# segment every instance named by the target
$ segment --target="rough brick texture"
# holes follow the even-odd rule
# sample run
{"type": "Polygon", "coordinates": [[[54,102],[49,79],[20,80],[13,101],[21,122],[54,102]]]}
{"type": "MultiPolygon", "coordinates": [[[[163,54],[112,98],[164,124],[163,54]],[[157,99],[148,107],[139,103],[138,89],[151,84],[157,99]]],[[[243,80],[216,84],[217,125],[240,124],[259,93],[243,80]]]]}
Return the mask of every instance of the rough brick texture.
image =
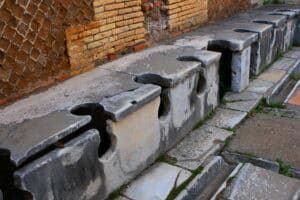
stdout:
{"type": "Polygon", "coordinates": [[[146,41],[146,34],[147,32],[144,26],[144,17],[141,8],[141,0],[94,0],[93,4],[95,12],[94,22],[88,24],[83,26],[75,26],[66,29],[68,54],[70,58],[71,68],[77,68],[110,58],[112,54],[121,53],[128,50],[129,48],[144,42],[146,41]]]}
{"type": "Polygon", "coordinates": [[[142,6],[145,17],[145,22],[147,29],[150,33],[150,39],[153,41],[159,41],[171,37],[177,36],[201,25],[208,20],[207,0],[143,0],[142,6]]]}
{"type": "Polygon", "coordinates": [[[233,15],[239,12],[248,8],[250,8],[251,4],[249,0],[209,0],[208,7],[208,12],[209,20],[212,21],[220,20],[233,15]]]}
{"type": "Polygon", "coordinates": [[[11,99],[33,90],[38,87],[46,86],[54,82],[54,78],[62,73],[70,70],[69,60],[66,51],[66,45],[65,28],[77,24],[86,24],[92,21],[94,14],[92,0],[17,0],[5,0],[0,2],[0,101],[5,103],[5,99],[11,99]]]}

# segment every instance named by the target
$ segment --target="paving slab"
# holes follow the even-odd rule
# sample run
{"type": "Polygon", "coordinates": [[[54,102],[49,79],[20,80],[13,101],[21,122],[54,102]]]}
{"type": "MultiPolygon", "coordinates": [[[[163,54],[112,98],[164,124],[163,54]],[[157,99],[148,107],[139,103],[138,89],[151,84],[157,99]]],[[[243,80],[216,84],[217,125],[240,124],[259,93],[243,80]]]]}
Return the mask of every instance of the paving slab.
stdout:
{"type": "Polygon", "coordinates": [[[298,49],[294,50],[294,49],[290,51],[283,55],[283,56],[287,58],[298,59],[300,58],[300,51],[298,49]]]}
{"type": "Polygon", "coordinates": [[[101,166],[98,159],[98,150],[100,142],[99,132],[95,130],[90,130],[64,144],[64,148],[57,148],[14,172],[14,182],[18,188],[37,200],[42,199],[84,199],[95,200],[101,198],[103,194],[105,186],[103,184],[103,175],[101,172],[101,166]]]}
{"type": "Polygon", "coordinates": [[[256,108],[258,104],[260,101],[260,99],[258,99],[256,100],[239,101],[233,102],[229,102],[222,106],[224,108],[225,108],[241,111],[247,112],[251,112],[254,108],[256,108]]]}
{"type": "Polygon", "coordinates": [[[220,156],[216,156],[204,167],[200,174],[195,177],[188,185],[175,199],[176,200],[207,200],[211,198],[216,190],[217,190],[229,174],[230,174],[234,167],[226,163],[220,156]]]}
{"type": "Polygon", "coordinates": [[[19,124],[0,125],[0,150],[6,150],[10,152],[10,159],[17,167],[30,157],[50,146],[57,142],[61,139],[70,135],[91,121],[91,116],[77,116],[70,113],[66,111],[57,111],[38,118],[36,118],[33,120],[26,120],[19,124]]]}
{"type": "Polygon", "coordinates": [[[256,167],[251,164],[247,163],[241,169],[230,185],[224,190],[223,196],[226,199],[244,200],[247,199],[262,199],[283,200],[300,199],[300,180],[290,178],[258,167],[256,167]]]}
{"type": "Polygon", "coordinates": [[[179,186],[191,176],[191,172],[188,171],[175,166],[170,165],[166,163],[157,163],[146,171],[139,177],[131,183],[128,187],[122,194],[132,200],[165,200],[173,188],[177,188],[179,186]]]}
{"type": "Polygon", "coordinates": [[[277,161],[275,160],[279,159],[292,164],[292,166],[296,168],[300,168],[300,131],[299,133],[300,127],[299,119],[290,118],[282,117],[275,116],[271,114],[256,114],[252,116],[244,122],[237,128],[236,135],[227,149],[231,152],[238,152],[246,154],[250,153],[256,156],[270,160],[277,161]]]}
{"type": "Polygon", "coordinates": [[[291,118],[300,119],[300,111],[298,111],[293,109],[289,109],[283,108],[285,109],[271,108],[268,107],[264,108],[264,110],[265,113],[270,113],[276,116],[286,117],[291,118]]]}
{"type": "Polygon", "coordinates": [[[273,83],[277,83],[285,76],[286,72],[286,71],[283,70],[271,69],[269,70],[268,70],[258,77],[258,79],[265,81],[268,81],[273,83]]]}
{"type": "Polygon", "coordinates": [[[226,101],[248,101],[261,99],[263,96],[262,94],[253,92],[244,91],[240,93],[232,92],[227,92],[223,98],[226,101]]]}
{"type": "Polygon", "coordinates": [[[274,84],[274,83],[267,81],[256,79],[254,81],[250,82],[249,86],[246,90],[246,91],[251,92],[253,92],[263,94],[269,90],[274,84]]]}
{"type": "Polygon", "coordinates": [[[223,157],[227,162],[232,163],[238,164],[241,163],[250,163],[256,166],[269,170],[271,170],[278,173],[280,169],[280,165],[276,161],[272,161],[257,157],[253,155],[249,154],[234,153],[234,152],[223,151],[222,154],[223,157]]]}
{"type": "Polygon", "coordinates": [[[205,160],[219,150],[220,150],[222,142],[226,142],[224,141],[234,133],[223,129],[218,128],[211,126],[205,125],[193,131],[178,144],[174,148],[168,152],[168,156],[170,156],[175,163],[177,165],[187,169],[194,170],[201,166],[205,160]]]}
{"type": "Polygon", "coordinates": [[[233,128],[239,124],[247,115],[247,113],[246,112],[230,110],[231,109],[218,109],[215,116],[213,117],[214,118],[205,123],[212,126],[215,126],[221,128],[233,128]]]}
{"type": "Polygon", "coordinates": [[[294,59],[283,57],[279,59],[279,60],[272,64],[271,69],[274,69],[288,71],[296,62],[296,60],[294,59]]]}

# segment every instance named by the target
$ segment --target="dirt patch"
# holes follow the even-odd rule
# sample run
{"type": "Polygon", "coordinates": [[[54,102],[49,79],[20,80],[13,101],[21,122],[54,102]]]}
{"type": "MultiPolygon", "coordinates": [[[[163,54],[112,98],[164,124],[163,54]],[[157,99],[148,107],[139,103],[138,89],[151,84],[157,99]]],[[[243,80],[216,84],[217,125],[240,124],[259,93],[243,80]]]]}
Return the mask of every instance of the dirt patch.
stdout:
{"type": "Polygon", "coordinates": [[[292,118],[278,117],[271,114],[255,114],[239,126],[237,130],[237,136],[233,140],[227,150],[234,152],[238,152],[248,154],[250,153],[259,157],[271,160],[275,160],[279,159],[286,162],[291,163],[293,167],[300,168],[300,120],[292,118]]]}

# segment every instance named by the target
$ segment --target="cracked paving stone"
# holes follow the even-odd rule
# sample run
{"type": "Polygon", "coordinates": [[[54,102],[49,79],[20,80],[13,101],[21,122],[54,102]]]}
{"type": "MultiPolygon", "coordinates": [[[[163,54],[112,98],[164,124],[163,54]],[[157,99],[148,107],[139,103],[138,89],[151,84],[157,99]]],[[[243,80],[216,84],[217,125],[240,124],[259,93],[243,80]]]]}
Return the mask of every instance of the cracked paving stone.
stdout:
{"type": "Polygon", "coordinates": [[[285,54],[284,53],[284,57],[295,59],[299,59],[300,57],[300,49],[298,48],[296,48],[290,51],[285,54]]]}
{"type": "Polygon", "coordinates": [[[274,83],[268,81],[258,80],[260,79],[256,79],[250,83],[248,89],[247,87],[246,91],[260,93],[262,94],[268,91],[274,84],[274,83]]]}
{"type": "Polygon", "coordinates": [[[252,199],[281,200],[298,200],[300,197],[300,180],[290,178],[265,169],[253,166],[252,164],[246,163],[239,172],[237,176],[233,180],[233,182],[224,190],[223,196],[226,199],[243,200],[248,199],[252,199]]]}
{"type": "Polygon", "coordinates": [[[260,99],[264,96],[261,94],[252,92],[244,91],[240,93],[231,92],[227,92],[223,98],[226,101],[242,101],[255,100],[260,99]]]}
{"type": "Polygon", "coordinates": [[[227,103],[221,107],[232,109],[235,110],[237,110],[247,112],[249,112],[253,110],[258,104],[260,101],[260,99],[255,100],[243,101],[231,102],[227,103]]]}
{"type": "Polygon", "coordinates": [[[180,185],[185,181],[191,176],[191,172],[188,171],[175,166],[170,165],[166,163],[157,163],[149,169],[143,174],[130,184],[126,190],[125,189],[124,195],[130,199],[135,200],[162,200],[166,199],[174,187],[178,187],[180,185]]]}
{"type": "Polygon", "coordinates": [[[212,126],[205,125],[200,128],[193,131],[183,140],[172,149],[167,155],[174,159],[176,165],[192,170],[194,170],[201,166],[204,161],[211,155],[212,155],[222,147],[220,143],[225,141],[225,140],[232,135],[232,132],[212,126]]]}
{"type": "Polygon", "coordinates": [[[282,57],[271,66],[272,69],[281,70],[288,71],[295,63],[296,62],[295,59],[288,58],[284,57],[282,57]]]}
{"type": "Polygon", "coordinates": [[[277,83],[285,76],[286,72],[287,71],[274,69],[270,70],[269,70],[265,72],[257,78],[264,81],[268,81],[273,83],[277,83]]]}
{"type": "Polygon", "coordinates": [[[230,110],[228,109],[218,109],[216,114],[213,118],[213,119],[208,121],[207,124],[213,126],[215,126],[221,128],[233,128],[239,124],[247,115],[247,113],[246,112],[230,110]]]}

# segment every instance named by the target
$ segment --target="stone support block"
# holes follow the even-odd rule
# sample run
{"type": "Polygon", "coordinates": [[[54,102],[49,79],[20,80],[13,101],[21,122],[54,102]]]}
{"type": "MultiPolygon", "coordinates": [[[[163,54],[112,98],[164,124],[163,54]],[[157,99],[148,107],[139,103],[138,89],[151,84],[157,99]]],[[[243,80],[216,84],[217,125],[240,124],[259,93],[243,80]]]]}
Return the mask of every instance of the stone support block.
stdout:
{"type": "Polygon", "coordinates": [[[232,77],[231,90],[235,92],[240,92],[244,90],[249,84],[250,70],[250,61],[251,51],[251,47],[249,47],[240,52],[233,53],[232,58],[232,62],[231,66],[232,72],[232,77]]]}
{"type": "MultiPolygon", "coordinates": [[[[114,118],[107,120],[107,130],[112,140],[112,145],[106,154],[103,155],[100,159],[101,166],[103,167],[103,173],[105,177],[104,182],[106,194],[102,196],[106,196],[133,178],[144,169],[155,161],[160,154],[160,148],[161,136],[158,117],[158,111],[160,103],[160,98],[156,96],[153,100],[137,110],[127,115],[123,118],[114,118]]],[[[105,108],[110,103],[112,106],[117,102],[113,100],[110,102],[102,102],[105,108]]],[[[111,112],[111,110],[106,110],[106,112],[111,112]]],[[[142,99],[143,95],[138,97],[142,99]]],[[[119,107],[123,109],[127,107],[119,107]]],[[[159,88],[158,92],[160,92],[159,88]]]]}
{"type": "Polygon", "coordinates": [[[68,200],[79,199],[98,199],[103,195],[104,183],[103,174],[101,174],[101,166],[98,157],[98,149],[100,142],[99,132],[95,130],[90,130],[75,138],[66,143],[63,148],[58,148],[48,153],[19,169],[14,174],[15,184],[20,189],[32,200],[38,200],[42,199],[46,200],[55,199],[64,199],[68,200]]]}
{"type": "Polygon", "coordinates": [[[162,140],[161,149],[164,150],[169,148],[181,139],[185,134],[191,130],[196,123],[202,119],[210,111],[215,108],[218,102],[218,62],[220,58],[220,54],[211,52],[198,50],[192,47],[167,45],[162,46],[144,51],[128,57],[127,62],[123,63],[118,62],[112,65],[106,65],[107,69],[129,73],[136,76],[136,81],[140,83],[149,84],[149,83],[158,85],[162,87],[161,102],[159,110],[160,127],[162,135],[162,140]]]}
{"type": "Polygon", "coordinates": [[[1,149],[8,149],[11,153],[11,161],[17,166],[22,166],[15,173],[14,185],[23,191],[22,196],[28,196],[32,199],[43,199],[47,200],[54,199],[105,199],[111,192],[135,177],[140,172],[155,161],[159,154],[161,138],[158,115],[161,88],[155,85],[135,83],[131,75],[111,71],[103,69],[96,69],[88,73],[75,78],[39,94],[32,96],[4,109],[0,116],[2,118],[6,117],[1,126],[1,149]],[[40,176],[47,176],[46,181],[40,176]],[[61,149],[52,148],[58,145],[61,149]],[[20,115],[24,118],[14,118],[20,115]],[[97,129],[90,133],[92,129],[97,129]],[[63,166],[63,162],[68,163],[63,166]],[[55,111],[60,109],[64,111],[55,111]]]}
{"type": "Polygon", "coordinates": [[[294,45],[299,46],[300,44],[300,14],[298,14],[297,19],[296,28],[294,38],[294,42],[293,40],[294,44],[294,45]]]}

